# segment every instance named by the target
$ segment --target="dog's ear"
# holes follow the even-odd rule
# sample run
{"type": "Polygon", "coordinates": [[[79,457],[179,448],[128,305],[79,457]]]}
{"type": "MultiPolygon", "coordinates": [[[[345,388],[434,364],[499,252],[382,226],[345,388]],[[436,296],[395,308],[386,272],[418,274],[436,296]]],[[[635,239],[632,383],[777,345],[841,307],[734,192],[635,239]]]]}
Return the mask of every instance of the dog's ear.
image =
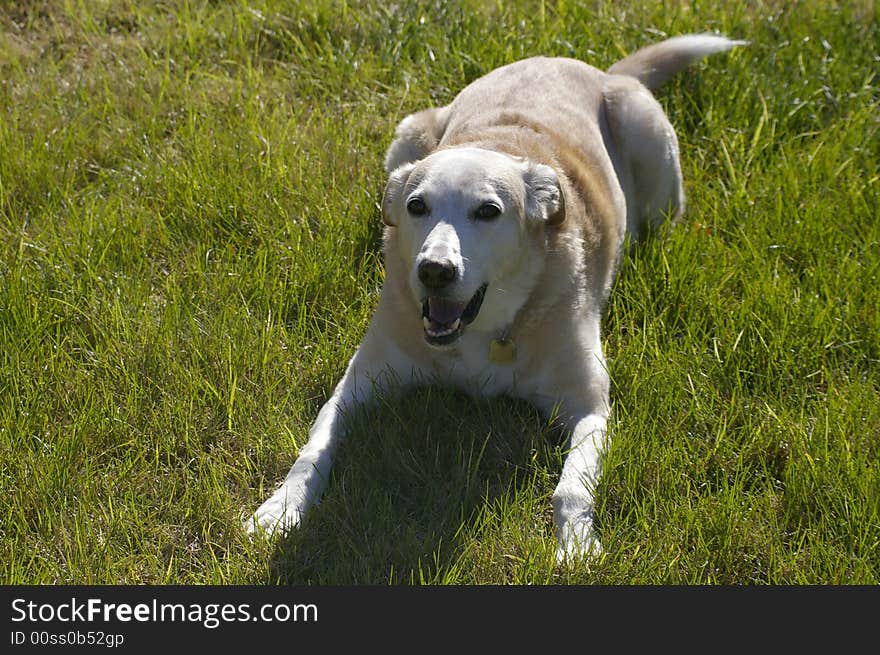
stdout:
{"type": "Polygon", "coordinates": [[[395,206],[402,196],[404,187],[416,163],[411,162],[402,165],[391,172],[384,191],[381,208],[383,221],[386,225],[394,227],[398,224],[395,221],[395,206]]]}
{"type": "Polygon", "coordinates": [[[554,169],[549,166],[532,162],[527,162],[524,174],[524,180],[526,188],[525,210],[528,217],[550,226],[560,225],[565,219],[565,201],[558,177],[554,169]]]}

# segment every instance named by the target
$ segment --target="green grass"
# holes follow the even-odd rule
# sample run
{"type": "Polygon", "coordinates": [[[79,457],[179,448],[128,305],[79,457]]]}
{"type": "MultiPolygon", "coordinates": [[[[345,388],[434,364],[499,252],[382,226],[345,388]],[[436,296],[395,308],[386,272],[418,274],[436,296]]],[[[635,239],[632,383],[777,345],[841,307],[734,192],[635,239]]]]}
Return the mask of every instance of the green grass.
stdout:
{"type": "Polygon", "coordinates": [[[880,81],[880,31],[873,2],[417,2],[108,2],[3,0],[0,11],[0,581],[6,583],[879,583],[880,579],[880,81]],[[596,502],[604,556],[591,566],[556,566],[550,499],[562,458],[562,434],[527,406],[513,401],[476,401],[439,388],[390,397],[354,420],[322,503],[284,543],[250,542],[239,525],[282,477],[366,328],[381,285],[381,161],[398,119],[419,108],[447,102],[469,81],[499,65],[532,54],[576,56],[605,68],[622,55],[666,35],[709,30],[751,40],[751,46],[707,60],[657,93],[679,133],[689,206],[684,219],[625,258],[604,325],[613,389],[612,442],[596,502]]]}

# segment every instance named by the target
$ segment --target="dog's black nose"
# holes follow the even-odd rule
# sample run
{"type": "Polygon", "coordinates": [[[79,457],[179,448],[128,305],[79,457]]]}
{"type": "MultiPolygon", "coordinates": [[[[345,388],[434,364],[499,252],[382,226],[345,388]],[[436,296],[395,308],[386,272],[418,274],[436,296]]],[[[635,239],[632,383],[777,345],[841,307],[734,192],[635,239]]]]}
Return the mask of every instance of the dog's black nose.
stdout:
{"type": "Polygon", "coordinates": [[[440,261],[428,260],[424,260],[418,266],[418,275],[421,282],[428,288],[436,290],[442,289],[454,281],[457,275],[456,269],[451,262],[444,260],[440,261]]]}

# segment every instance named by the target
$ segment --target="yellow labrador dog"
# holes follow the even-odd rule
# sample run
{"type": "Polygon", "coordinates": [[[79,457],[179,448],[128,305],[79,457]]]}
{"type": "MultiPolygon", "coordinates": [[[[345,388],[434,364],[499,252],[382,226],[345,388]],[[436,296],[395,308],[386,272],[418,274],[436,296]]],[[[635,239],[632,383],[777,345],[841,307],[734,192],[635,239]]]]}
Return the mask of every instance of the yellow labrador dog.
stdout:
{"type": "Polygon", "coordinates": [[[251,532],[292,529],[319,499],[327,481],[335,452],[344,435],[344,414],[385,386],[439,381],[480,395],[507,394],[528,400],[543,412],[557,411],[570,435],[564,466],[552,498],[560,558],[599,551],[593,527],[594,497],[609,410],[609,380],[602,349],[600,323],[627,230],[635,239],[666,218],[680,215],[684,202],[677,138],[671,124],[650,91],[695,60],[744,43],[713,35],[684,35],[646,47],[614,64],[606,73],[574,59],[534,57],[498,68],[466,87],[449,105],[417,112],[401,121],[384,160],[388,179],[382,203],[386,275],[379,304],[365,337],[329,401],[322,408],[297,459],[281,485],[247,522],[251,532]]]}

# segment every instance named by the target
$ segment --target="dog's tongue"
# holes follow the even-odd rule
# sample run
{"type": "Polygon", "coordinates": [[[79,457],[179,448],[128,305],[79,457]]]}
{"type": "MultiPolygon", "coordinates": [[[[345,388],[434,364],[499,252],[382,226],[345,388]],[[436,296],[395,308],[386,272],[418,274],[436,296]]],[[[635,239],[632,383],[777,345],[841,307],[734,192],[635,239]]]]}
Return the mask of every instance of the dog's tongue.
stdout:
{"type": "Polygon", "coordinates": [[[444,298],[436,297],[430,297],[428,300],[428,318],[434,322],[443,325],[450,325],[458,319],[460,319],[466,307],[466,303],[455,302],[444,298]]]}

